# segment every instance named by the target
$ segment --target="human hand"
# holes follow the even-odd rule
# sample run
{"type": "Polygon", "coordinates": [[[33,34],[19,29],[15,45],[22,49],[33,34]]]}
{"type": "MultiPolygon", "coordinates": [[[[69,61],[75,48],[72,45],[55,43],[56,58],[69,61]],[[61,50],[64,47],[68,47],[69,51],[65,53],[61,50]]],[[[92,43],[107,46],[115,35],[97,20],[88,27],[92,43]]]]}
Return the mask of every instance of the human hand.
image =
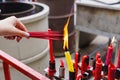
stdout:
{"type": "Polygon", "coordinates": [[[1,20],[0,21],[0,35],[5,37],[7,39],[12,40],[16,39],[17,43],[18,42],[23,38],[21,37],[28,37],[29,35],[27,32],[27,30],[23,24],[14,16],[12,16],[5,19],[1,20]]]}

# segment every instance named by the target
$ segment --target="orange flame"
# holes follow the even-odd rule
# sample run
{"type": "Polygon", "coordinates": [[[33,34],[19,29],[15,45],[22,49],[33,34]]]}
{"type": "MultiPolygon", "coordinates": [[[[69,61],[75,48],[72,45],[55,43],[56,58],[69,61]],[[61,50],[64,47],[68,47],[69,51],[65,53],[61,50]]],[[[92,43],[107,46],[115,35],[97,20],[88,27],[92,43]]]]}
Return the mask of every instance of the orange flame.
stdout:
{"type": "Polygon", "coordinates": [[[68,49],[69,48],[68,45],[68,26],[70,21],[70,17],[68,17],[68,19],[64,27],[64,39],[63,37],[64,42],[63,47],[64,49],[68,49]]]}

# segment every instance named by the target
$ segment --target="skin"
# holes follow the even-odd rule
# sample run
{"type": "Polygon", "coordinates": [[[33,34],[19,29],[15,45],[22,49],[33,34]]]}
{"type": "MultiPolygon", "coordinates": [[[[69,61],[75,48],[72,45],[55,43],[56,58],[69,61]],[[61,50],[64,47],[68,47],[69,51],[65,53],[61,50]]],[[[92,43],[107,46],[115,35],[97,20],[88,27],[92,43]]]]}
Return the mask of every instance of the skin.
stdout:
{"type": "Polygon", "coordinates": [[[22,38],[23,37],[28,37],[29,35],[27,32],[27,30],[25,26],[14,16],[12,16],[5,19],[1,20],[0,21],[0,36],[4,36],[4,38],[11,40],[16,40],[18,43],[22,38]]]}

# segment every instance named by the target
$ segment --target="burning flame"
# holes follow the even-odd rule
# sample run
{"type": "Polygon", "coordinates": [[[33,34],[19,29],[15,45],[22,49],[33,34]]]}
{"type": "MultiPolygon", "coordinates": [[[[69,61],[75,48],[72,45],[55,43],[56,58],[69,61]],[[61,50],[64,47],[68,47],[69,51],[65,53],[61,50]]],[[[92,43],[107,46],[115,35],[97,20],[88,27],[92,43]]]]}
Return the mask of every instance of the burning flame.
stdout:
{"type": "Polygon", "coordinates": [[[117,42],[116,36],[113,36],[112,41],[111,39],[111,44],[112,46],[116,46],[117,42]]]}
{"type": "Polygon", "coordinates": [[[63,37],[64,42],[63,47],[64,49],[68,49],[69,48],[68,45],[68,26],[70,21],[70,17],[68,17],[68,19],[64,27],[64,39],[63,37]]]}

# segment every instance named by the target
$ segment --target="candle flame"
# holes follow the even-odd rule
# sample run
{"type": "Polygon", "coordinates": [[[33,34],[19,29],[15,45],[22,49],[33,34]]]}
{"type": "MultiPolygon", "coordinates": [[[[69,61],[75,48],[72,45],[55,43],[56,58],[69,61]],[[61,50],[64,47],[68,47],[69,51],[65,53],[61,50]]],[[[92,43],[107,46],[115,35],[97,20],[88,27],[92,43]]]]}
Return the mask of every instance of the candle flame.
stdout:
{"type": "Polygon", "coordinates": [[[116,46],[117,42],[116,36],[113,36],[112,41],[111,39],[111,44],[112,46],[116,46]]]}
{"type": "Polygon", "coordinates": [[[69,48],[68,45],[68,26],[70,21],[70,17],[68,17],[68,19],[64,27],[64,39],[63,37],[64,42],[63,47],[64,49],[68,49],[69,48]]]}

